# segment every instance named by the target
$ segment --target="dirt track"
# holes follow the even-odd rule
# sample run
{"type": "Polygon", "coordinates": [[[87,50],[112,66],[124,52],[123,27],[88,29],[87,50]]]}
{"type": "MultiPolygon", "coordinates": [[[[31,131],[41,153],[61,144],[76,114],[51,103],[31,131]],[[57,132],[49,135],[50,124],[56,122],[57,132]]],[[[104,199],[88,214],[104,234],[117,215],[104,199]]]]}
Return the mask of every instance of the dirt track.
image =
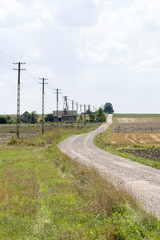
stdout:
{"type": "Polygon", "coordinates": [[[70,137],[59,144],[60,150],[68,155],[75,160],[87,165],[91,166],[98,170],[104,177],[120,187],[124,187],[132,193],[137,199],[139,201],[144,203],[144,208],[149,212],[151,212],[160,218],[160,171],[131,161],[127,159],[121,157],[115,156],[98,148],[93,144],[93,140],[96,135],[106,130],[108,126],[112,123],[112,117],[110,114],[108,117],[108,122],[100,127],[96,130],[86,134],[75,136],[70,137]]]}

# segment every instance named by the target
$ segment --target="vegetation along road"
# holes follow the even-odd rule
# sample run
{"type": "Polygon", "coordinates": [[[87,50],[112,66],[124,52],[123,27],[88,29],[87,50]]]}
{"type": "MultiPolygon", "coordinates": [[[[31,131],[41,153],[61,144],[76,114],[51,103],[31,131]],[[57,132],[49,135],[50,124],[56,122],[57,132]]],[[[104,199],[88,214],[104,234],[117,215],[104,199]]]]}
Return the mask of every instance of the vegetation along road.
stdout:
{"type": "Polygon", "coordinates": [[[112,123],[112,115],[108,115],[108,119],[107,123],[102,125],[96,130],[86,134],[76,136],[72,136],[68,138],[59,144],[60,150],[68,155],[77,161],[93,167],[99,171],[107,180],[111,181],[115,184],[130,191],[148,212],[155,214],[160,219],[160,171],[152,168],[132,161],[118,156],[115,156],[103,150],[99,149],[94,145],[93,141],[96,135],[106,130],[112,123]]]}

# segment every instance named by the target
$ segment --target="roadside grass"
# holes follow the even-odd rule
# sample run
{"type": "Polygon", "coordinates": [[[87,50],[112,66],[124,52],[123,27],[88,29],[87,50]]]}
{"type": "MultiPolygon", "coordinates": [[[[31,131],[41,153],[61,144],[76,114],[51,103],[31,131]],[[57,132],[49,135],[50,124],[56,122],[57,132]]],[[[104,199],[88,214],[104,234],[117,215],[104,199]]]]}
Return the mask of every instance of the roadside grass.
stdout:
{"type": "Polygon", "coordinates": [[[157,146],[142,144],[144,145],[132,144],[124,138],[123,133],[113,133],[113,131],[112,130],[115,123],[113,123],[106,131],[96,136],[94,142],[97,146],[98,147],[107,151],[115,155],[117,155],[131,160],[157,169],[160,169],[160,162],[158,161],[147,159],[142,157],[138,157],[126,152],[119,152],[123,149],[141,149],[156,148],[160,148],[160,147],[158,144],[157,146]],[[117,143],[118,141],[118,145],[117,143]]]}
{"type": "Polygon", "coordinates": [[[76,162],[71,159],[66,155],[60,152],[56,144],[61,140],[73,134],[85,133],[81,130],[71,129],[58,129],[45,135],[28,139],[13,140],[7,145],[0,146],[0,239],[14,239],[18,240],[23,239],[56,239],[60,240],[75,239],[101,239],[125,240],[144,239],[159,239],[160,233],[160,223],[157,219],[141,210],[140,205],[136,203],[135,199],[124,190],[120,190],[105,180],[94,170],[76,162]]]}

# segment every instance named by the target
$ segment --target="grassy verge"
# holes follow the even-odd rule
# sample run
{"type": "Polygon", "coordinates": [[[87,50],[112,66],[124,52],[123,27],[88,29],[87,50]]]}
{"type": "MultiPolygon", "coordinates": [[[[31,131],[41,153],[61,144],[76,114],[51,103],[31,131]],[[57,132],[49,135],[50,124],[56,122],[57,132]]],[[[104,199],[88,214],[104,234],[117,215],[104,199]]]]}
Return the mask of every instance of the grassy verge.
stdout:
{"type": "Polygon", "coordinates": [[[154,218],[142,211],[133,198],[124,191],[116,188],[101,177],[95,171],[76,162],[60,152],[56,143],[72,134],[82,133],[82,131],[65,129],[56,130],[58,131],[51,132],[41,137],[37,137],[30,139],[19,140],[13,139],[7,145],[0,146],[0,239],[34,239],[94,239],[124,239],[128,240],[141,239],[159,239],[160,231],[160,223],[154,218]]]}

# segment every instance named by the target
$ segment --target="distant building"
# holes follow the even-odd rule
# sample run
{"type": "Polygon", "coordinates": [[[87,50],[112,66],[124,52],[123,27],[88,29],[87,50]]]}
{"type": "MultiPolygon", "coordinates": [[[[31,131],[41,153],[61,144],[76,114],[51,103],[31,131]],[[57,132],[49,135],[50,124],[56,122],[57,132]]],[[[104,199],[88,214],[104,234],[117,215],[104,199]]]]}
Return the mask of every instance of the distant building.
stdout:
{"type": "Polygon", "coordinates": [[[28,119],[29,112],[27,111],[25,112],[20,116],[20,120],[25,123],[28,123],[29,121],[29,117],[28,119]]]}
{"type": "MultiPolygon", "coordinates": [[[[71,111],[67,111],[61,110],[63,111],[58,111],[58,121],[62,122],[69,121],[76,121],[77,119],[77,111],[73,110],[74,111],[69,110],[71,111]]],[[[53,111],[53,121],[56,122],[57,122],[57,111],[53,111]]]]}

